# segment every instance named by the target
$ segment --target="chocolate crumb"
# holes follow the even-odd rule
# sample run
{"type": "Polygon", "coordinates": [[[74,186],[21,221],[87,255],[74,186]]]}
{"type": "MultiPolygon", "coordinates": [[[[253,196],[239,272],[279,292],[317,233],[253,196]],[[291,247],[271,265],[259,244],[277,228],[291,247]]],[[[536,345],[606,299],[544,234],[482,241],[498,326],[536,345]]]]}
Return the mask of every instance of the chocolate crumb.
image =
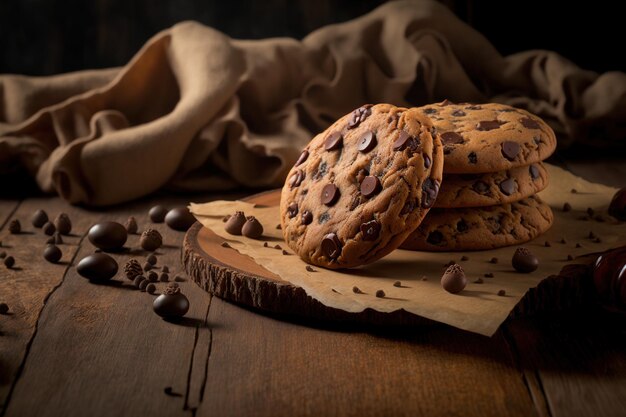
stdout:
{"type": "Polygon", "coordinates": [[[485,272],[484,277],[489,278],[493,278],[494,276],[494,274],[490,272],[491,273],[486,273],[485,272]]]}
{"type": "Polygon", "coordinates": [[[576,246],[574,247],[578,248],[582,248],[582,245],[580,243],[576,243],[576,246]]]}
{"type": "Polygon", "coordinates": [[[503,289],[502,289],[498,291],[497,295],[500,296],[504,296],[506,295],[506,291],[503,289]]]}
{"type": "Polygon", "coordinates": [[[574,257],[572,255],[568,254],[567,256],[567,260],[570,261],[574,260],[574,257]]]}
{"type": "Polygon", "coordinates": [[[566,241],[565,237],[563,237],[560,242],[560,243],[565,244],[567,243],[567,239],[566,241]]]}
{"type": "Polygon", "coordinates": [[[362,294],[362,292],[358,287],[354,286],[352,290],[355,294],[362,294]]]}
{"type": "Polygon", "coordinates": [[[600,243],[602,242],[600,238],[598,237],[597,237],[592,241],[596,243],[600,243]]]}
{"type": "Polygon", "coordinates": [[[544,246],[545,247],[551,247],[551,245],[549,241],[545,241],[544,246]]]}
{"type": "Polygon", "coordinates": [[[312,272],[316,272],[316,270],[312,267],[309,265],[308,264],[305,268],[307,271],[312,272]]]}
{"type": "Polygon", "coordinates": [[[283,249],[282,252],[283,255],[289,255],[291,254],[287,251],[283,249]]]}
{"type": "Polygon", "coordinates": [[[276,227],[277,230],[281,230],[282,228],[281,224],[277,224],[276,227]]]}
{"type": "Polygon", "coordinates": [[[269,246],[268,242],[264,242],[263,247],[267,247],[265,248],[269,247],[269,246]]]}
{"type": "Polygon", "coordinates": [[[572,207],[570,203],[566,202],[565,202],[562,209],[563,212],[568,212],[572,210],[572,207]]]}
{"type": "Polygon", "coordinates": [[[593,217],[595,213],[594,209],[590,207],[588,207],[586,213],[587,211],[588,216],[593,217]]]}
{"type": "Polygon", "coordinates": [[[469,257],[464,255],[461,257],[461,261],[468,261],[469,259],[469,257]]]}
{"type": "Polygon", "coordinates": [[[498,258],[496,257],[492,257],[489,261],[489,263],[496,264],[498,263],[498,258]]]}
{"type": "Polygon", "coordinates": [[[590,239],[593,239],[597,237],[591,230],[588,235],[589,240],[590,239]]]}
{"type": "Polygon", "coordinates": [[[222,241],[221,246],[225,248],[229,248],[231,247],[229,243],[227,242],[223,242],[222,241]]]}
{"type": "Polygon", "coordinates": [[[281,246],[277,244],[277,245],[274,246],[274,249],[281,250],[282,248],[281,246]]]}
{"type": "Polygon", "coordinates": [[[576,194],[578,192],[577,189],[573,188],[572,187],[571,192],[572,194],[576,194]]]}
{"type": "Polygon", "coordinates": [[[474,283],[480,284],[484,283],[484,280],[481,278],[479,278],[475,280],[474,283]]]}
{"type": "Polygon", "coordinates": [[[401,281],[395,281],[393,284],[394,287],[402,287],[402,285],[401,281]]]}
{"type": "Polygon", "coordinates": [[[383,290],[377,290],[375,294],[376,297],[379,298],[384,298],[386,294],[385,293],[383,290]]]}

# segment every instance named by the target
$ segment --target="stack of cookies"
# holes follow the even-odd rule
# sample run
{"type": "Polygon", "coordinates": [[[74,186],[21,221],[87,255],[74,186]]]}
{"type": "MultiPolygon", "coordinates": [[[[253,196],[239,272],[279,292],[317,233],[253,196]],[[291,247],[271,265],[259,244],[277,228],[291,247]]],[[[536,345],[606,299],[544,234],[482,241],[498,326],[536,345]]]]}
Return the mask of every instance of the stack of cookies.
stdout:
{"type": "Polygon", "coordinates": [[[442,103],[418,108],[423,113],[431,119],[444,147],[444,174],[441,188],[433,209],[419,226],[400,247],[405,249],[435,251],[460,251],[489,249],[526,242],[546,231],[552,225],[553,215],[548,205],[542,202],[536,194],[548,185],[548,175],[542,161],[551,155],[556,147],[556,138],[551,128],[539,118],[523,110],[500,104],[452,104],[446,101],[442,103]]]}

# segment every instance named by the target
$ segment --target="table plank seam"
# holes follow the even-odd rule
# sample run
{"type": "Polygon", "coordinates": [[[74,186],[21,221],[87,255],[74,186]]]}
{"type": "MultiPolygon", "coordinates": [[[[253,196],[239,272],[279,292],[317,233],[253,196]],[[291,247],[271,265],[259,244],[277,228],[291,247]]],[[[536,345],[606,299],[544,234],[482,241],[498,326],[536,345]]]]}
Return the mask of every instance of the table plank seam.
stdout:
{"type": "Polygon", "coordinates": [[[14,379],[11,384],[11,387],[8,393],[2,409],[0,412],[0,417],[4,417],[9,405],[16,386],[22,374],[32,346],[35,339],[38,333],[40,320],[49,300],[56,291],[64,284],[69,271],[74,264],[76,258],[80,252],[86,233],[84,233],[81,237],[77,245],[77,248],[67,266],[59,283],[53,287],[43,300],[42,306],[38,314],[37,319],[33,333],[26,346],[23,358],[19,366],[14,379]]]}

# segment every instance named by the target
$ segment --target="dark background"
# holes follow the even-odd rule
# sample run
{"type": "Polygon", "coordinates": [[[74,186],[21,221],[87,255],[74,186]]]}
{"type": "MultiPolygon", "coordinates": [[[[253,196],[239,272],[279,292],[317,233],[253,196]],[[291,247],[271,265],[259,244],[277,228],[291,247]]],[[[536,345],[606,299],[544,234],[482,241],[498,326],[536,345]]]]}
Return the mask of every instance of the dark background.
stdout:
{"type": "MultiPolygon", "coordinates": [[[[311,31],[327,24],[348,20],[370,11],[384,0],[213,0],[0,0],[0,73],[17,73],[33,75],[44,75],[90,68],[101,68],[124,65],[148,38],[179,21],[193,19],[218,29],[235,38],[257,38],[283,36],[301,38],[311,31]]],[[[602,72],[610,70],[626,70],[623,43],[625,38],[624,19],[610,2],[558,2],[531,0],[513,2],[501,1],[443,0],[457,15],[486,35],[501,53],[506,54],[537,48],[557,51],[584,68],[602,72]],[[614,53],[603,52],[613,49],[614,53]]]]}

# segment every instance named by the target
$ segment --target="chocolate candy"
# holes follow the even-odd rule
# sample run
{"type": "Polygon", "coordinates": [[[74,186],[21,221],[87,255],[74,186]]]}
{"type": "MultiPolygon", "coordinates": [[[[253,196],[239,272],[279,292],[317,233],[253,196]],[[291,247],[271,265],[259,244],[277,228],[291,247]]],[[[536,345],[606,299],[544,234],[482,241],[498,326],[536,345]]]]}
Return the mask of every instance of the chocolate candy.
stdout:
{"type": "Polygon", "coordinates": [[[461,266],[457,264],[453,264],[447,268],[442,276],[441,281],[441,285],[445,291],[454,294],[461,292],[467,285],[467,279],[464,271],[461,266]]]}
{"type": "Polygon", "coordinates": [[[301,219],[302,223],[302,224],[307,225],[313,222],[313,215],[310,211],[306,210],[302,213],[301,219]]]}
{"type": "Polygon", "coordinates": [[[4,264],[6,268],[11,269],[15,264],[15,260],[13,256],[6,256],[4,259],[4,264]]]}
{"type": "Polygon", "coordinates": [[[226,232],[232,235],[241,235],[243,225],[245,224],[246,220],[245,214],[241,211],[237,211],[236,213],[231,216],[225,224],[225,228],[226,232]]]}
{"type": "Polygon", "coordinates": [[[153,271],[149,271],[146,276],[148,281],[151,282],[157,282],[158,280],[158,275],[157,273],[153,271]]]}
{"type": "Polygon", "coordinates": [[[63,235],[69,235],[71,231],[72,227],[72,224],[69,217],[66,213],[61,213],[55,218],[54,223],[55,228],[56,226],[56,231],[57,231],[63,235]]]}
{"type": "Polygon", "coordinates": [[[163,294],[159,295],[153,302],[153,311],[160,316],[166,319],[173,319],[181,317],[185,315],[189,309],[189,302],[186,296],[181,293],[178,284],[174,283],[170,283],[163,294]]]}
{"type": "Polygon", "coordinates": [[[121,249],[126,242],[127,238],[127,229],[119,223],[110,221],[107,221],[96,224],[89,229],[88,238],[91,243],[98,248],[104,251],[116,251],[121,249]]]}
{"type": "Polygon", "coordinates": [[[360,185],[360,191],[362,195],[368,198],[380,192],[382,188],[382,186],[378,178],[374,176],[366,176],[363,180],[360,185]]]}
{"type": "Polygon", "coordinates": [[[157,264],[157,257],[153,254],[151,254],[146,257],[146,261],[153,266],[157,264]]]}
{"type": "Polygon", "coordinates": [[[152,207],[149,211],[149,216],[150,220],[154,223],[162,223],[167,213],[167,209],[163,206],[161,205],[157,205],[152,207]]]}
{"type": "Polygon", "coordinates": [[[380,223],[374,220],[360,224],[360,229],[362,233],[364,241],[372,241],[377,239],[380,233],[381,227],[380,223]]]}
{"type": "Polygon", "coordinates": [[[248,216],[246,222],[242,228],[242,234],[248,238],[257,239],[262,236],[263,232],[263,227],[259,221],[253,216],[248,216]]]}
{"type": "Polygon", "coordinates": [[[143,265],[143,270],[147,272],[148,271],[150,271],[153,267],[153,265],[149,262],[145,262],[143,265]]]}
{"type": "Polygon", "coordinates": [[[335,233],[330,233],[323,237],[321,244],[321,248],[324,255],[331,259],[337,259],[341,253],[342,245],[339,239],[335,233]]]}
{"type": "Polygon", "coordinates": [[[153,229],[146,229],[142,234],[140,240],[140,244],[143,249],[149,251],[154,251],[161,247],[162,243],[162,236],[157,230],[153,229]]]}
{"type": "Polygon", "coordinates": [[[56,228],[54,224],[51,222],[46,222],[42,228],[43,231],[46,235],[51,236],[56,232],[56,228]]]}
{"type": "Polygon", "coordinates": [[[325,150],[329,151],[338,149],[342,147],[343,145],[343,137],[340,132],[332,132],[327,138],[324,145],[325,150]]]}
{"type": "Polygon", "coordinates": [[[138,276],[142,275],[143,271],[141,266],[137,260],[135,259],[131,259],[125,264],[124,269],[124,273],[127,278],[128,279],[132,281],[138,276]]]}
{"type": "Polygon", "coordinates": [[[167,282],[169,281],[169,277],[168,273],[164,272],[162,272],[159,276],[159,281],[162,282],[167,282]]]}
{"type": "Polygon", "coordinates": [[[609,206],[608,213],[613,217],[621,221],[626,221],[626,188],[623,188],[616,192],[611,201],[609,206]]]}
{"type": "Polygon", "coordinates": [[[43,255],[46,260],[51,263],[56,263],[61,259],[62,255],[62,253],[60,249],[55,245],[47,245],[47,246],[44,251],[43,255]]]}
{"type": "Polygon", "coordinates": [[[298,166],[300,165],[308,159],[309,154],[308,150],[303,150],[303,151],[297,160],[294,166],[298,166]]]}
{"type": "Polygon", "coordinates": [[[21,231],[21,225],[19,221],[20,220],[14,219],[12,220],[11,220],[8,226],[8,229],[11,234],[19,234],[21,231]]]}
{"type": "Polygon", "coordinates": [[[142,282],[147,280],[146,279],[143,275],[137,275],[133,281],[133,285],[138,288],[139,288],[142,282]]]}
{"type": "Polygon", "coordinates": [[[126,229],[128,234],[136,234],[138,230],[138,225],[135,217],[131,216],[126,220],[125,227],[126,229]]]}
{"type": "Polygon", "coordinates": [[[87,256],[80,261],[77,266],[77,272],[86,279],[96,282],[103,282],[111,279],[118,271],[118,264],[112,257],[104,253],[96,253],[87,256]]]}
{"type": "Polygon", "coordinates": [[[357,147],[359,151],[365,153],[370,151],[374,149],[377,144],[376,135],[371,131],[367,131],[360,139],[357,147]]]}
{"type": "Polygon", "coordinates": [[[520,272],[527,273],[533,272],[538,268],[539,264],[539,259],[526,248],[524,247],[519,247],[515,252],[512,258],[512,265],[514,269],[520,272]]]}
{"type": "Polygon", "coordinates": [[[518,143],[510,141],[502,142],[501,149],[502,154],[507,160],[511,161],[515,160],[515,159],[519,153],[520,149],[520,145],[518,143]]]}
{"type": "Polygon", "coordinates": [[[165,219],[165,223],[171,228],[178,231],[186,231],[195,223],[196,219],[190,212],[187,207],[177,207],[172,209],[166,214],[165,219]]]}
{"type": "Polygon", "coordinates": [[[31,219],[32,225],[36,228],[41,228],[42,226],[48,222],[48,217],[47,213],[43,210],[39,209],[33,214],[31,219]]]}
{"type": "Polygon", "coordinates": [[[331,206],[335,204],[340,197],[340,193],[338,188],[333,184],[328,184],[323,187],[321,197],[321,202],[327,206],[331,206]]]}
{"type": "Polygon", "coordinates": [[[151,283],[145,287],[146,292],[150,294],[154,294],[156,290],[156,288],[155,284],[151,283]]]}
{"type": "Polygon", "coordinates": [[[139,283],[138,287],[141,292],[145,292],[147,287],[150,283],[148,280],[143,280],[139,283]]]}
{"type": "Polygon", "coordinates": [[[504,123],[497,120],[492,120],[488,121],[481,121],[477,124],[476,129],[476,130],[483,131],[488,131],[496,129],[500,127],[500,126],[504,123]]]}

